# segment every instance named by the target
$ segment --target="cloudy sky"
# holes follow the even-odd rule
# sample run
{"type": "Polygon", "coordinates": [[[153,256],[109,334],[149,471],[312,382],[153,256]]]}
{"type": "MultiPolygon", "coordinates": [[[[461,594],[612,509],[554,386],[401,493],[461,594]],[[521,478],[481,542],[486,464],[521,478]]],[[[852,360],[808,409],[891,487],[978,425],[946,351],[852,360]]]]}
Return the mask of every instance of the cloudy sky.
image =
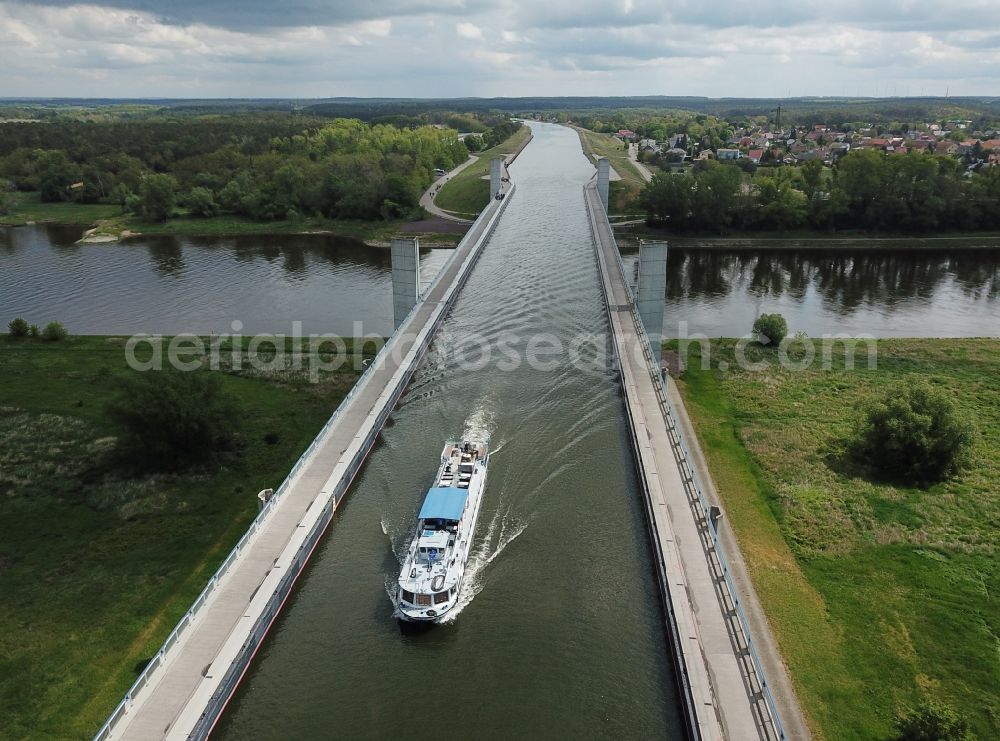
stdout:
{"type": "Polygon", "coordinates": [[[1000,0],[966,0],[958,4],[926,0],[760,0],[740,4],[727,0],[179,0],[102,0],[84,5],[68,0],[0,1],[0,96],[229,97],[620,95],[794,96],[799,95],[1000,95],[1000,0]]]}

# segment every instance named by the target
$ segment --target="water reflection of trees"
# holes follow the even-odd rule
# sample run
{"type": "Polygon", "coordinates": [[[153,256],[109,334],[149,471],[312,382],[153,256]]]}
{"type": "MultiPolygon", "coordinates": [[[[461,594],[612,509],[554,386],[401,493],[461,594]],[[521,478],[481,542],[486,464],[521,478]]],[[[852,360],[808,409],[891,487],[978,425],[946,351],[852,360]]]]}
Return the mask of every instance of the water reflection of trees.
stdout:
{"type": "Polygon", "coordinates": [[[801,301],[812,287],[821,298],[827,310],[841,315],[850,313],[860,307],[875,305],[890,308],[912,301],[929,302],[944,284],[954,284],[965,295],[974,299],[996,300],[1000,295],[1000,251],[929,252],[925,251],[795,251],[787,250],[724,252],[715,250],[675,250],[671,255],[668,270],[668,295],[675,299],[725,296],[739,290],[756,297],[789,297],[801,301]]]}
{"type": "Polygon", "coordinates": [[[730,278],[734,268],[738,263],[738,258],[734,254],[715,251],[694,251],[678,249],[668,251],[667,274],[667,294],[672,297],[680,298],[707,297],[718,297],[727,295],[731,290],[730,278]]]}
{"type": "Polygon", "coordinates": [[[990,251],[968,251],[950,255],[947,260],[949,271],[953,274],[956,284],[964,294],[974,299],[985,299],[994,301],[1000,298],[1000,254],[990,251]]]}
{"type": "Polygon", "coordinates": [[[146,245],[154,270],[161,276],[176,276],[183,273],[185,265],[183,252],[184,248],[181,242],[177,237],[163,236],[164,237],[147,238],[146,245]]]}

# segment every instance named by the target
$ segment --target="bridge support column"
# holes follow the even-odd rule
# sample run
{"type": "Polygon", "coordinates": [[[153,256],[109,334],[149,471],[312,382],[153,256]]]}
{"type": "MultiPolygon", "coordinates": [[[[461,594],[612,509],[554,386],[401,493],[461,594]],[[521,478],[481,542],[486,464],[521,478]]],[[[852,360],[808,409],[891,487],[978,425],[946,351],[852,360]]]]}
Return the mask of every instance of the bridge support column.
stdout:
{"type": "Polygon", "coordinates": [[[638,285],[636,301],[639,314],[646,331],[655,350],[663,336],[663,318],[666,287],[667,243],[663,242],[640,243],[638,285]]]}
{"type": "Polygon", "coordinates": [[[490,179],[490,198],[494,198],[501,188],[501,181],[504,158],[496,157],[491,160],[490,179]]]}
{"type": "Polygon", "coordinates": [[[609,204],[609,192],[610,162],[606,157],[600,157],[597,162],[597,189],[606,213],[608,212],[609,204]]]}
{"type": "Polygon", "coordinates": [[[393,238],[391,244],[391,261],[392,275],[394,328],[398,329],[419,298],[419,243],[417,238],[393,238]]]}

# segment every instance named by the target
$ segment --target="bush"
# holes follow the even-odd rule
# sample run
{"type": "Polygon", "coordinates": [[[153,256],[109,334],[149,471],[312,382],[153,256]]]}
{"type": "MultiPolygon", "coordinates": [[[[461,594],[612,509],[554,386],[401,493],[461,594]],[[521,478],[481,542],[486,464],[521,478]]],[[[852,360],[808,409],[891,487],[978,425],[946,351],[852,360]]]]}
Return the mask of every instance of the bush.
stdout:
{"type": "Polygon", "coordinates": [[[42,339],[48,341],[60,341],[66,339],[68,336],[68,332],[60,322],[54,321],[46,325],[41,334],[42,339]]]}
{"type": "Polygon", "coordinates": [[[196,216],[207,217],[216,216],[219,212],[219,207],[215,200],[212,191],[204,187],[199,186],[192,189],[189,193],[186,200],[189,209],[192,214],[196,216]]]}
{"type": "Polygon", "coordinates": [[[919,706],[903,714],[897,723],[898,734],[895,741],[973,741],[974,737],[969,730],[967,721],[950,708],[932,701],[926,701],[919,706]]]}
{"type": "Polygon", "coordinates": [[[970,422],[963,418],[955,405],[946,393],[923,382],[912,382],[892,390],[883,398],[869,404],[865,411],[859,435],[855,442],[856,452],[862,462],[873,468],[912,483],[923,483],[941,480],[956,472],[965,462],[975,432],[970,422]]]}
{"type": "Polygon", "coordinates": [[[31,338],[39,338],[41,334],[39,328],[36,324],[31,324],[29,328],[28,333],[31,338]]]}
{"type": "Polygon", "coordinates": [[[217,376],[203,372],[151,371],[137,375],[124,383],[120,396],[108,406],[108,413],[126,432],[119,450],[142,468],[159,470],[175,470],[211,460],[220,452],[230,448],[237,411],[235,404],[223,391],[217,376]]]}
{"type": "Polygon", "coordinates": [[[788,327],[785,318],[780,314],[774,314],[761,314],[755,321],[753,325],[753,332],[757,337],[760,344],[778,346],[788,333],[788,327]]]}
{"type": "Polygon", "coordinates": [[[23,337],[28,336],[30,328],[26,320],[20,317],[13,319],[8,325],[11,337],[23,337]]]}

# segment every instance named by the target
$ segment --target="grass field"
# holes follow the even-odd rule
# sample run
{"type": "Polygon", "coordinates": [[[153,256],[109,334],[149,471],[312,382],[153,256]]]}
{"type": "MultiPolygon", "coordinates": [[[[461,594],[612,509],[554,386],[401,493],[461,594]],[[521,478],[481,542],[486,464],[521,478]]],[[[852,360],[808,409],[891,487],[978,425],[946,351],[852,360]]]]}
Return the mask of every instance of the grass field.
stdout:
{"type": "Polygon", "coordinates": [[[83,204],[67,202],[51,203],[42,203],[37,192],[26,193],[17,192],[9,194],[11,201],[9,214],[0,214],[0,225],[20,225],[30,222],[37,222],[41,221],[72,225],[93,225],[99,220],[112,218],[120,214],[121,209],[117,205],[105,204],[83,204]]]}
{"type": "Polygon", "coordinates": [[[352,368],[323,374],[320,384],[307,383],[301,372],[262,373],[246,368],[219,372],[224,388],[240,405],[238,448],[217,468],[177,474],[139,475],[124,471],[113,455],[120,432],[106,415],[105,404],[117,394],[120,380],[131,372],[124,363],[123,338],[75,337],[57,343],[0,338],[0,594],[4,595],[0,623],[0,738],[87,738],[96,730],[187,608],[257,512],[256,492],[278,485],[358,376],[352,368]]]}
{"type": "MultiPolygon", "coordinates": [[[[134,215],[123,215],[119,206],[105,204],[41,203],[38,193],[16,193],[14,206],[10,213],[0,217],[0,224],[19,225],[29,222],[45,222],[96,227],[94,234],[117,237],[124,231],[140,234],[167,234],[207,236],[216,235],[222,236],[246,234],[294,234],[306,232],[326,232],[373,242],[387,243],[409,220],[373,221],[305,217],[295,220],[263,222],[228,214],[206,218],[186,216],[181,208],[177,210],[178,216],[163,222],[151,222],[134,215]]],[[[461,235],[435,233],[428,236],[430,241],[456,243],[461,235]]]]}
{"type": "Polygon", "coordinates": [[[473,217],[483,210],[489,202],[489,180],[483,178],[489,174],[491,158],[509,155],[524,141],[530,136],[530,128],[524,124],[513,135],[495,147],[477,153],[477,161],[466,168],[446,183],[435,198],[435,204],[440,208],[456,214],[473,217]]]}
{"type": "Polygon", "coordinates": [[[774,350],[751,349],[750,360],[764,360],[764,370],[737,370],[733,340],[712,342],[712,370],[701,370],[695,344],[680,385],[721,496],[728,526],[733,528],[800,697],[817,737],[832,739],[889,739],[897,711],[927,696],[944,701],[967,717],[981,740],[1000,737],[1000,627],[998,537],[1000,513],[1000,339],[981,340],[888,340],[877,343],[878,369],[868,370],[861,344],[855,370],[845,370],[843,348],[833,350],[832,369],[785,370],[777,366],[774,350]],[[965,412],[978,422],[979,432],[971,467],[954,479],[925,489],[899,487],[867,480],[842,463],[843,443],[852,434],[862,400],[908,377],[920,377],[948,389],[965,412]],[[718,371],[717,361],[726,361],[732,370],[718,371]]]}
{"type": "Polygon", "coordinates": [[[577,127],[573,127],[579,134],[584,153],[594,163],[594,155],[606,157],[610,160],[611,167],[620,175],[621,180],[610,182],[609,187],[610,212],[614,215],[639,213],[639,209],[632,204],[646,184],[644,180],[629,157],[621,142],[608,134],[603,134],[577,127]]]}

